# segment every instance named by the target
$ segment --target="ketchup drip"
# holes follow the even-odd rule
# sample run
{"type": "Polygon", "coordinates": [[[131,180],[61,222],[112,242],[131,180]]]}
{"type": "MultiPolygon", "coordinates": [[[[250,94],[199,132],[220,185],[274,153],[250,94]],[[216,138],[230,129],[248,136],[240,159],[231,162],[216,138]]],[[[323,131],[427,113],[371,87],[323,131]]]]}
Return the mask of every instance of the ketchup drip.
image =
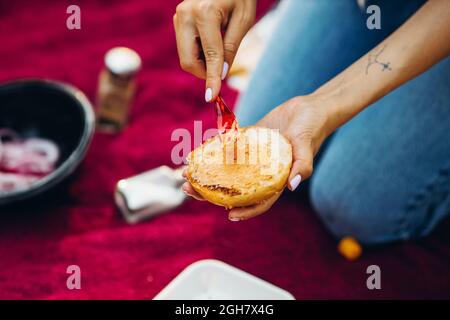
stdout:
{"type": "Polygon", "coordinates": [[[226,104],[219,94],[215,101],[215,109],[217,117],[217,125],[219,136],[222,140],[225,134],[229,132],[234,134],[231,135],[235,137],[239,127],[236,117],[226,104]]]}

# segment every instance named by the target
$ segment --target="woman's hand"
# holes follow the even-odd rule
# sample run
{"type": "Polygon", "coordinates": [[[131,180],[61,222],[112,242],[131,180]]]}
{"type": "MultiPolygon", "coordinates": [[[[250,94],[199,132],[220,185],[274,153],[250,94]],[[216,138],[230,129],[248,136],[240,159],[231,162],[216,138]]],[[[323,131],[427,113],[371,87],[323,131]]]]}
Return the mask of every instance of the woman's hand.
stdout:
{"type": "MultiPolygon", "coordinates": [[[[410,80],[450,54],[450,46],[447,40],[450,35],[450,6],[448,1],[441,0],[427,2],[403,25],[375,48],[334,78],[330,80],[311,95],[294,98],[279,106],[263,118],[257,125],[278,129],[292,144],[294,161],[289,177],[288,188],[294,190],[302,180],[306,179],[312,174],[314,157],[326,137],[365,108],[402,84],[410,80]],[[389,62],[391,72],[385,72],[384,69],[376,68],[369,69],[374,53],[379,55],[382,50],[382,59],[389,62]],[[429,48],[426,55],[423,54],[423,48],[429,48]]],[[[256,216],[268,210],[278,198],[278,194],[261,204],[248,207],[232,209],[229,213],[230,220],[242,220],[256,216]]],[[[197,196],[188,182],[183,185],[183,191],[197,196]]]]}
{"type": "Polygon", "coordinates": [[[205,101],[209,102],[216,98],[220,91],[221,85],[221,80],[225,78],[234,59],[241,41],[254,22],[256,9],[256,0],[185,0],[177,6],[173,20],[176,34],[177,45],[181,68],[206,81],[205,101]],[[222,39],[222,30],[226,31],[222,39]]]}
{"type": "MultiPolygon", "coordinates": [[[[293,149],[293,162],[290,174],[288,180],[288,188],[292,191],[296,189],[300,183],[310,177],[313,171],[313,159],[325,139],[333,130],[328,128],[328,117],[320,99],[312,96],[299,96],[287,101],[270,112],[263,119],[257,123],[258,126],[277,129],[290,141],[293,149]]],[[[281,194],[281,192],[260,204],[252,206],[232,209],[229,213],[229,219],[233,221],[244,220],[257,216],[267,211],[274,204],[281,194]]]]}
{"type": "MultiPolygon", "coordinates": [[[[293,163],[288,181],[288,189],[295,190],[302,181],[310,177],[313,170],[313,159],[326,137],[334,130],[329,127],[327,112],[320,98],[311,95],[296,97],[277,107],[264,117],[257,125],[262,127],[266,127],[279,130],[290,142],[293,148],[293,163]]],[[[229,219],[233,221],[245,220],[261,214],[265,212],[274,204],[281,194],[281,192],[260,204],[247,207],[235,208],[229,211],[229,219]]],[[[188,194],[199,200],[203,199],[195,191],[187,181],[183,186],[183,190],[188,194]]]]}

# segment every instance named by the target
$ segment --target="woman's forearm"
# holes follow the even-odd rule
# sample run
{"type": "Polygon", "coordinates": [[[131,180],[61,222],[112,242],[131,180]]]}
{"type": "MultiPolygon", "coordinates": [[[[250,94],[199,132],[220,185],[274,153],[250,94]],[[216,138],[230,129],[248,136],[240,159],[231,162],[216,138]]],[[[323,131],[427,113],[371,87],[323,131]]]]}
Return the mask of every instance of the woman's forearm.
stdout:
{"type": "Polygon", "coordinates": [[[312,94],[319,100],[329,115],[328,134],[332,132],[365,108],[399,86],[423,72],[450,54],[450,0],[430,0],[396,31],[376,47],[337,76],[325,84],[312,94]]]}

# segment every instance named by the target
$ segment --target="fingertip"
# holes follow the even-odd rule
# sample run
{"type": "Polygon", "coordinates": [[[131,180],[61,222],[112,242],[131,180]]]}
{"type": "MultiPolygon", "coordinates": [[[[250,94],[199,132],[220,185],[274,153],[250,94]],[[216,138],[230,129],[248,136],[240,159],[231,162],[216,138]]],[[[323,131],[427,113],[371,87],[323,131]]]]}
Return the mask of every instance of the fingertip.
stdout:
{"type": "Polygon", "coordinates": [[[196,192],[195,191],[189,182],[185,182],[184,184],[183,182],[182,188],[181,186],[183,192],[188,195],[191,196],[195,197],[196,196],[196,192]]]}
{"type": "Polygon", "coordinates": [[[233,222],[237,222],[243,220],[242,218],[243,217],[236,214],[236,210],[235,209],[231,209],[233,210],[230,210],[228,217],[229,220],[233,222]]]}
{"type": "Polygon", "coordinates": [[[212,88],[208,87],[207,87],[205,91],[205,101],[207,102],[211,102],[213,97],[213,95],[212,88]]]}
{"type": "Polygon", "coordinates": [[[292,179],[291,178],[288,184],[288,188],[292,191],[293,191],[298,187],[302,180],[302,178],[300,174],[296,174],[292,179]]]}
{"type": "Polygon", "coordinates": [[[241,219],[236,217],[230,216],[229,215],[229,220],[233,222],[237,222],[241,220],[241,219]]]}
{"type": "Polygon", "coordinates": [[[249,219],[257,215],[257,206],[251,206],[247,207],[244,207],[231,209],[229,212],[229,219],[232,221],[240,221],[249,219]]]}
{"type": "Polygon", "coordinates": [[[225,61],[224,61],[222,70],[221,79],[222,80],[224,80],[226,77],[228,73],[229,68],[229,64],[225,61]]]}
{"type": "Polygon", "coordinates": [[[197,200],[202,201],[207,201],[199,194],[198,194],[189,182],[185,182],[182,186],[181,188],[184,193],[189,196],[197,200]]]}
{"type": "Polygon", "coordinates": [[[189,189],[189,182],[184,182],[181,187],[181,189],[183,192],[187,194],[189,189]]]}
{"type": "Polygon", "coordinates": [[[207,102],[211,102],[215,101],[215,100],[219,94],[221,89],[221,82],[220,75],[213,79],[207,79],[206,81],[205,100],[207,102]]]}

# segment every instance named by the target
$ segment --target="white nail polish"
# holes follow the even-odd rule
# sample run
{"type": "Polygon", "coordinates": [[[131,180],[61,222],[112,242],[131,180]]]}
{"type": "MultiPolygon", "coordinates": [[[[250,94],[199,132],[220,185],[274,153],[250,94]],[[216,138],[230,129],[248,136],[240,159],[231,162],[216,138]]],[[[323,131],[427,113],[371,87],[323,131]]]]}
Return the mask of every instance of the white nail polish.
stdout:
{"type": "Polygon", "coordinates": [[[290,182],[291,190],[293,191],[297,188],[301,181],[301,177],[298,173],[290,182]]]}
{"type": "Polygon", "coordinates": [[[205,94],[205,100],[206,102],[210,102],[212,99],[212,90],[211,88],[207,88],[205,94]]]}
{"type": "Polygon", "coordinates": [[[230,217],[229,220],[235,222],[240,221],[240,219],[238,218],[234,218],[230,217]]]}
{"type": "Polygon", "coordinates": [[[228,73],[229,68],[229,64],[226,62],[224,62],[223,67],[221,78],[223,80],[225,79],[228,73]]]}

